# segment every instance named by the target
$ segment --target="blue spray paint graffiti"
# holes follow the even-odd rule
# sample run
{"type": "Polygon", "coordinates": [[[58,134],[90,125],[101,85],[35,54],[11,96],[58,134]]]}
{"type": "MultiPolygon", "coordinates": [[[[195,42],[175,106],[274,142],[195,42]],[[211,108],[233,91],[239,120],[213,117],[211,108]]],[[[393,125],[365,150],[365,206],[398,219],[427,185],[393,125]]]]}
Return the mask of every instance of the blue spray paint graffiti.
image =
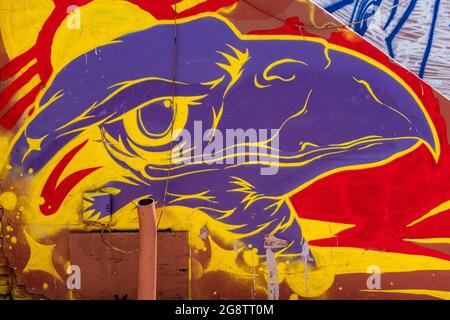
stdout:
{"type": "Polygon", "coordinates": [[[448,2],[444,5],[440,0],[423,1],[411,0],[315,0],[313,1],[331,13],[358,33],[366,38],[421,78],[425,79],[435,88],[445,95],[450,96],[450,82],[447,76],[450,67],[443,57],[448,50],[449,36],[447,19],[450,13],[450,6],[448,2]]]}

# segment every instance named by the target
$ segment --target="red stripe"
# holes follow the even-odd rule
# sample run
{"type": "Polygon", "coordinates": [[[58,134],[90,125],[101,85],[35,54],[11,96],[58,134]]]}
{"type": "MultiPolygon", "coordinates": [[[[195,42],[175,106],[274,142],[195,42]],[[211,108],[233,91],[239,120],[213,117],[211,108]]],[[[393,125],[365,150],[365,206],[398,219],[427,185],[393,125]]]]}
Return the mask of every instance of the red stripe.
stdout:
{"type": "Polygon", "coordinates": [[[37,96],[40,91],[42,83],[37,84],[31,91],[18,101],[0,118],[0,126],[2,126],[8,130],[12,129],[19,120],[26,110],[35,100],[37,96]]]}
{"type": "Polygon", "coordinates": [[[16,79],[3,90],[0,96],[0,111],[4,108],[13,97],[16,92],[22,87],[30,81],[37,73],[37,66],[33,65],[20,76],[16,79]]]}
{"type": "Polygon", "coordinates": [[[0,80],[3,81],[8,79],[12,77],[17,73],[31,61],[35,58],[35,46],[34,46],[22,54],[18,56],[5,65],[4,67],[0,68],[0,80]]]}
{"type": "Polygon", "coordinates": [[[73,173],[67,177],[60,183],[58,185],[58,182],[64,170],[72,160],[87,143],[88,139],[67,153],[56,166],[53,170],[44,186],[40,196],[44,199],[44,203],[40,207],[41,213],[47,216],[56,213],[72,188],[78,184],[83,179],[100,168],[102,167],[97,167],[85,169],[73,173]]]}

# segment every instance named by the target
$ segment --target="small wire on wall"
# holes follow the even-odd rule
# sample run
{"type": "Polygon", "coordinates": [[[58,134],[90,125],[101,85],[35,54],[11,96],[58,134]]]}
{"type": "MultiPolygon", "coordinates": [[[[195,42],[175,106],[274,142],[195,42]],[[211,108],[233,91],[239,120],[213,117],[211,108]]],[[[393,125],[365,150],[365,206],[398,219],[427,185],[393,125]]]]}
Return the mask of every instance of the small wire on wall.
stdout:
{"type": "MultiPolygon", "coordinates": [[[[173,35],[173,51],[172,74],[172,110],[175,118],[176,108],[176,104],[175,100],[176,92],[176,82],[177,68],[176,64],[177,60],[177,1],[174,4],[174,12],[173,35]]],[[[164,192],[163,201],[160,214],[158,219],[157,226],[158,230],[163,214],[165,213],[165,209],[169,184],[170,177],[172,168],[172,155],[170,155],[169,160],[169,168],[167,174],[164,192]]],[[[173,142],[174,122],[172,119],[172,123],[170,131],[171,138],[170,141],[170,146],[169,150],[172,151],[173,147],[173,142]]]]}

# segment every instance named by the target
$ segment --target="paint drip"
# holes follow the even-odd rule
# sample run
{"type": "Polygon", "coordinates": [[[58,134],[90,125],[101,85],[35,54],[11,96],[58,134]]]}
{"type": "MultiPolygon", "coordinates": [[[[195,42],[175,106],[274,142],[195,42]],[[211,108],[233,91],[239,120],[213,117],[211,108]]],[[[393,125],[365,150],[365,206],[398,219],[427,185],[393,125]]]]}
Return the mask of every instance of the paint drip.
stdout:
{"type": "Polygon", "coordinates": [[[279,300],[279,288],[278,271],[275,257],[274,253],[271,249],[280,248],[284,248],[289,245],[289,241],[277,238],[272,234],[265,234],[264,248],[266,248],[266,265],[268,272],[267,282],[268,290],[268,300],[279,300]]]}
{"type": "Polygon", "coordinates": [[[302,249],[301,260],[304,266],[305,281],[305,285],[306,293],[308,293],[308,271],[309,271],[308,267],[309,263],[314,261],[307,241],[305,240],[303,240],[302,249]]]}

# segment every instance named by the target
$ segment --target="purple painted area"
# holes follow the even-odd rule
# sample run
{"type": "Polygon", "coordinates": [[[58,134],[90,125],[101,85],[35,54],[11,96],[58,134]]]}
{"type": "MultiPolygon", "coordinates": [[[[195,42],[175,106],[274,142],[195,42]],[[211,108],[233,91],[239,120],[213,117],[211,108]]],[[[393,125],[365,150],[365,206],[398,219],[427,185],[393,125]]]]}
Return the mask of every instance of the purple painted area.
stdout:
{"type": "MultiPolygon", "coordinates": [[[[201,100],[201,104],[190,108],[186,129],[193,133],[195,121],[201,121],[204,129],[211,127],[213,119],[212,106],[218,111],[223,102],[224,110],[217,129],[224,131],[228,128],[278,129],[283,122],[301,109],[310,91],[311,96],[305,113],[289,121],[280,132],[280,157],[301,155],[303,160],[322,157],[303,165],[281,167],[276,175],[264,176],[260,174],[261,165],[247,163],[231,168],[226,165],[198,164],[172,170],[171,175],[187,174],[182,177],[170,180],[169,192],[173,194],[191,194],[211,190],[208,195],[215,197],[215,203],[199,200],[180,201],[176,204],[191,207],[209,207],[222,210],[236,209],[235,213],[222,221],[234,225],[246,225],[235,231],[243,234],[253,231],[266,222],[270,225],[263,232],[267,234],[290,215],[288,205],[283,202],[277,212],[267,209],[275,201],[263,198],[247,206],[242,200],[248,193],[230,191],[239,187],[234,184],[236,176],[254,185],[248,192],[270,196],[281,196],[320,175],[336,168],[377,162],[409,148],[421,138],[434,147],[431,130],[422,111],[408,91],[386,73],[364,61],[342,52],[330,50],[331,67],[325,69],[327,62],[322,44],[299,40],[240,40],[223,22],[210,18],[204,18],[177,26],[177,57],[176,80],[187,84],[177,84],[174,91],[177,96],[207,96],[201,100]],[[234,55],[228,44],[242,52],[249,51],[250,59],[244,65],[241,77],[224,96],[231,77],[217,63],[227,64],[226,59],[216,51],[234,55]],[[328,150],[318,151],[321,147],[353,140],[370,135],[400,139],[373,145],[361,144],[342,152],[326,155],[328,150]],[[264,81],[262,75],[267,66],[279,59],[301,60],[307,64],[285,64],[273,69],[272,73],[287,78],[295,75],[296,79],[288,82],[278,80],[264,81]],[[363,85],[355,81],[353,77],[368,82],[380,100],[398,111],[394,111],[378,103],[363,85]],[[224,81],[213,89],[203,83],[223,77],[224,81]],[[263,89],[256,87],[253,81],[256,73],[261,82],[269,86],[263,89]],[[299,151],[301,142],[311,142],[318,146],[299,151]],[[202,173],[191,172],[205,169],[212,169],[202,173]],[[303,154],[309,151],[315,151],[309,155],[303,154]]],[[[27,137],[38,138],[48,134],[42,145],[42,152],[33,152],[22,165],[38,171],[63,147],[80,133],[61,134],[96,123],[110,116],[115,119],[144,102],[159,97],[172,96],[172,83],[163,81],[148,81],[131,86],[106,103],[90,111],[87,119],[57,130],[88,109],[94,102],[99,102],[114,90],[107,87],[124,81],[147,77],[173,78],[173,26],[165,25],[124,36],[119,43],[102,47],[77,58],[61,71],[43,98],[42,105],[57,92],[62,91],[64,96],[41,112],[27,128],[27,137]]],[[[113,212],[137,197],[150,194],[161,204],[166,181],[146,179],[146,185],[135,186],[113,181],[108,184],[123,191],[113,198],[113,212]]],[[[174,111],[160,102],[142,109],[142,130],[161,134],[170,124],[174,111]]],[[[277,236],[294,242],[287,252],[301,252],[301,230],[295,222],[290,228],[278,231],[277,236]]],[[[137,155],[126,141],[133,138],[121,121],[99,126],[116,139],[120,136],[132,154],[137,155]]],[[[27,146],[24,135],[17,143],[11,160],[14,165],[20,163],[27,146]]],[[[157,164],[149,164],[147,174],[164,178],[167,174],[166,168],[157,164]]],[[[145,179],[141,172],[111,155],[118,163],[129,170],[130,175],[145,179]]],[[[261,233],[245,240],[261,249],[265,238],[261,233]]],[[[158,147],[139,146],[143,149],[156,151],[170,150],[171,144],[158,147]]],[[[284,165],[293,164],[294,159],[281,159],[284,165]]],[[[205,211],[215,218],[220,218],[213,210],[205,211]]]]}

